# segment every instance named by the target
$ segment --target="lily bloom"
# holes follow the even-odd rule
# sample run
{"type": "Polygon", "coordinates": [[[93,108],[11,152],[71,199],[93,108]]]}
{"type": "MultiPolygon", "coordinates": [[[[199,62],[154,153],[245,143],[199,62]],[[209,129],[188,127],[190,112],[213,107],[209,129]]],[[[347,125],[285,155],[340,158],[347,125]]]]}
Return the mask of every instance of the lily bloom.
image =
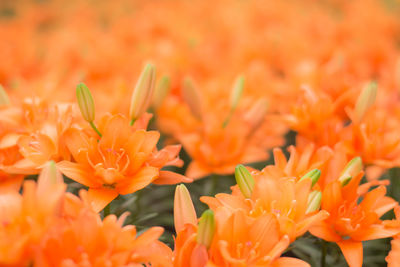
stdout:
{"type": "Polygon", "coordinates": [[[152,227],[147,230],[138,236],[136,227],[132,225],[123,226],[124,221],[128,214],[124,213],[118,220],[115,215],[109,215],[101,222],[100,215],[92,210],[88,202],[86,191],[82,190],[80,193],[81,199],[71,194],[67,194],[64,205],[63,219],[49,228],[42,238],[40,246],[36,254],[34,261],[38,266],[83,266],[87,265],[92,266],[113,266],[117,267],[122,266],[151,266],[162,267],[173,266],[169,264],[172,254],[171,249],[157,239],[164,233],[162,227],[152,227]]]}
{"type": "Polygon", "coordinates": [[[8,156],[7,162],[0,163],[0,168],[4,172],[10,174],[38,174],[43,166],[50,160],[57,161],[70,159],[70,154],[64,142],[63,134],[76,122],[73,105],[61,103],[50,104],[39,98],[27,98],[19,105],[11,107],[16,110],[17,114],[12,114],[8,113],[8,120],[15,118],[14,124],[18,123],[17,127],[15,126],[7,130],[8,132],[2,134],[0,149],[0,154],[6,153],[8,156]]]}
{"type": "Polygon", "coordinates": [[[136,127],[142,123],[139,119],[132,128],[127,118],[121,115],[104,116],[98,127],[102,135],[101,139],[95,132],[71,128],[65,134],[65,142],[75,161],[60,161],[58,166],[63,174],[89,188],[88,195],[95,210],[100,211],[120,194],[129,194],[139,190],[152,183],[171,184],[179,182],[190,182],[191,180],[181,175],[166,171],[160,170],[163,166],[181,164],[181,161],[177,158],[180,146],[169,146],[159,151],[155,148],[159,138],[159,133],[155,131],[148,131],[136,127]]]}
{"type": "Polygon", "coordinates": [[[123,215],[117,220],[115,215],[108,216],[102,221],[99,214],[93,211],[87,199],[87,193],[83,189],[80,193],[81,198],[65,192],[66,186],[62,180],[62,175],[58,172],[54,163],[49,163],[44,167],[37,184],[33,181],[25,181],[22,196],[16,191],[10,191],[0,194],[0,266],[27,266],[31,264],[35,266],[105,266],[141,266],[145,264],[153,266],[169,266],[168,262],[171,258],[171,250],[164,244],[157,240],[164,230],[160,227],[152,227],[137,237],[137,230],[133,225],[122,226],[127,213],[123,215]]]}
{"type": "Polygon", "coordinates": [[[38,179],[37,185],[33,180],[25,181],[23,185],[23,194],[21,195],[16,191],[8,191],[0,194],[0,264],[8,266],[28,266],[35,256],[35,252],[48,228],[57,220],[57,216],[61,215],[62,202],[66,186],[62,181],[62,177],[60,173],[56,173],[55,165],[50,163],[43,170],[38,179]]]}
{"type": "Polygon", "coordinates": [[[289,236],[281,234],[279,230],[279,224],[274,216],[270,214],[265,214],[256,218],[248,217],[243,210],[236,210],[226,217],[217,215],[202,224],[203,215],[198,225],[197,223],[193,205],[188,192],[184,186],[178,186],[175,194],[174,211],[177,235],[175,241],[175,246],[173,260],[175,267],[182,267],[186,266],[193,267],[239,266],[243,267],[248,266],[309,266],[308,264],[298,259],[293,258],[279,257],[288,246],[290,242],[289,236]],[[215,220],[215,229],[211,222],[215,220]]]}
{"type": "Polygon", "coordinates": [[[279,224],[274,216],[268,213],[254,219],[249,217],[241,210],[237,210],[226,220],[220,223],[217,227],[217,231],[212,244],[209,250],[209,260],[206,266],[210,267],[225,266],[245,267],[272,266],[276,267],[281,266],[293,267],[298,266],[310,266],[309,264],[299,259],[287,257],[279,257],[290,244],[290,238],[286,235],[280,236],[279,224]]]}
{"type": "Polygon", "coordinates": [[[233,97],[231,103],[222,99],[229,99],[229,91],[223,90],[211,90],[207,87],[200,91],[193,83],[186,81],[181,87],[182,91],[181,96],[172,95],[167,97],[156,113],[157,123],[162,131],[169,134],[182,145],[192,159],[186,173],[188,177],[199,179],[211,174],[232,174],[236,165],[242,163],[249,163],[268,159],[269,155],[266,151],[271,147],[283,144],[283,135],[286,131],[286,126],[268,114],[268,102],[266,98],[259,99],[249,96],[233,97]]]}
{"type": "Polygon", "coordinates": [[[381,185],[367,193],[369,187],[375,183],[369,183],[359,186],[363,173],[353,176],[348,183],[344,185],[338,180],[329,183],[324,189],[322,197],[321,209],[325,210],[330,213],[329,217],[322,221],[317,222],[310,230],[312,234],[327,241],[333,242],[337,243],[341,250],[350,267],[362,267],[363,253],[362,241],[391,237],[400,232],[400,227],[394,227],[390,221],[383,221],[379,219],[385,213],[397,206],[397,202],[390,198],[385,196],[386,192],[385,186],[381,185]]]}
{"type": "Polygon", "coordinates": [[[396,117],[388,115],[389,110],[382,108],[373,108],[367,112],[361,121],[357,123],[353,123],[346,128],[342,134],[343,143],[347,150],[349,155],[362,157],[364,162],[369,165],[369,169],[367,166],[367,176],[370,180],[377,179],[386,170],[400,165],[400,139],[397,133],[400,128],[400,123],[396,117]]]}
{"type": "Polygon", "coordinates": [[[291,243],[298,237],[304,234],[314,224],[319,221],[326,219],[329,215],[326,211],[319,211],[319,204],[315,209],[309,210],[309,197],[311,193],[312,179],[303,179],[298,181],[298,177],[272,176],[270,173],[253,170],[250,174],[254,179],[254,187],[247,196],[243,194],[242,188],[236,186],[232,187],[232,194],[217,194],[215,198],[205,196],[201,197],[201,201],[205,202],[218,215],[220,212],[222,217],[227,217],[237,210],[242,210],[248,217],[257,218],[267,214],[272,214],[278,223],[280,234],[287,235],[291,243]]]}

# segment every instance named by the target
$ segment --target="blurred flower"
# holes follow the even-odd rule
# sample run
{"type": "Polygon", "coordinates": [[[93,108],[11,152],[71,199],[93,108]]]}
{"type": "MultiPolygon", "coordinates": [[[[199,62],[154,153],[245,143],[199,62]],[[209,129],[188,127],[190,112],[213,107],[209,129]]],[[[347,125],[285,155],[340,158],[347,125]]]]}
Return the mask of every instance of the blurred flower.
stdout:
{"type": "Polygon", "coordinates": [[[326,210],[331,215],[323,221],[316,222],[309,231],[314,235],[328,241],[337,243],[342,251],[350,267],[362,267],[363,252],[362,241],[391,237],[400,232],[400,227],[393,227],[389,221],[381,221],[379,218],[387,212],[397,206],[397,202],[390,198],[385,196],[386,190],[385,186],[381,185],[369,192],[368,188],[375,184],[365,184],[361,187],[358,186],[364,173],[361,172],[354,176],[344,187],[339,180],[334,181],[328,184],[323,191],[321,209],[326,210]]]}

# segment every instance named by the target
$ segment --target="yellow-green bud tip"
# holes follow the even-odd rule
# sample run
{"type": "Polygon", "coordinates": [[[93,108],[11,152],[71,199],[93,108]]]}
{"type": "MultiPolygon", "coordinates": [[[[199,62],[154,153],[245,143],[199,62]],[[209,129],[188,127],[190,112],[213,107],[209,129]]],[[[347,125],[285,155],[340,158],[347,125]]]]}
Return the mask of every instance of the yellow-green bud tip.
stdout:
{"type": "Polygon", "coordinates": [[[156,74],[156,70],[153,64],[148,63],[144,68],[137,82],[131,98],[131,101],[129,115],[131,120],[136,120],[145,112],[149,105],[153,94],[156,74]]]}
{"type": "Polygon", "coordinates": [[[242,193],[245,197],[246,198],[250,198],[252,194],[255,184],[255,183],[254,179],[250,173],[247,169],[247,168],[240,164],[236,166],[235,171],[235,178],[238,185],[242,193]]]}
{"type": "Polygon", "coordinates": [[[243,93],[244,86],[245,80],[243,75],[237,77],[234,83],[231,94],[231,100],[230,98],[231,104],[231,109],[234,110],[235,110],[241,98],[243,93]]]}
{"type": "Polygon", "coordinates": [[[197,235],[197,243],[205,246],[205,247],[209,248],[212,242],[214,235],[216,227],[216,225],[213,211],[211,210],[208,210],[204,211],[199,221],[197,235]]]}
{"type": "Polygon", "coordinates": [[[152,102],[152,106],[154,109],[158,109],[161,105],[164,100],[169,93],[171,85],[171,82],[169,77],[167,76],[163,76],[158,83],[154,93],[152,102]]]}
{"type": "Polygon", "coordinates": [[[317,190],[311,192],[308,197],[308,202],[306,212],[306,214],[316,211],[320,208],[321,203],[322,195],[321,191],[317,191],[317,190]]]}
{"type": "Polygon", "coordinates": [[[369,82],[364,88],[357,100],[355,107],[354,118],[355,122],[361,122],[361,121],[370,107],[373,105],[376,99],[378,86],[376,82],[369,82]]]}
{"type": "Polygon", "coordinates": [[[303,176],[301,177],[299,181],[303,180],[308,178],[311,179],[312,183],[311,187],[313,187],[318,181],[321,175],[321,171],[317,169],[314,169],[307,173],[303,176]]]}
{"type": "Polygon", "coordinates": [[[355,157],[348,163],[342,172],[339,178],[338,179],[340,182],[342,186],[344,186],[348,184],[352,178],[360,172],[362,171],[363,167],[362,161],[361,157],[355,157]]]}
{"type": "Polygon", "coordinates": [[[88,122],[93,122],[95,118],[95,111],[94,102],[92,96],[92,95],[89,89],[85,84],[81,83],[79,83],[76,88],[76,94],[79,107],[82,115],[84,119],[88,122]]]}
{"type": "Polygon", "coordinates": [[[188,106],[193,116],[200,120],[202,119],[201,95],[198,89],[191,78],[187,77],[183,80],[183,83],[181,89],[181,93],[184,100],[188,106]]]}

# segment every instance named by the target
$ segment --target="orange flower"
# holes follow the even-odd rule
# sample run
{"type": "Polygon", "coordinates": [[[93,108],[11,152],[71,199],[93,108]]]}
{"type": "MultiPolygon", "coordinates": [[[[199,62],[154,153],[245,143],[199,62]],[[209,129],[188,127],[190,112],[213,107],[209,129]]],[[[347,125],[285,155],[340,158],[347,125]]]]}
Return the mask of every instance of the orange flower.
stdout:
{"type": "Polygon", "coordinates": [[[81,191],[81,199],[69,193],[65,193],[66,186],[62,181],[62,175],[57,171],[54,163],[48,163],[42,172],[36,185],[34,181],[25,181],[23,195],[19,195],[17,191],[10,191],[0,194],[0,266],[26,266],[32,264],[36,266],[105,266],[142,266],[142,264],[151,264],[151,266],[171,266],[167,263],[171,260],[171,251],[168,247],[157,240],[164,230],[159,227],[154,227],[143,233],[138,237],[134,226],[128,226],[122,227],[126,214],[117,219],[113,214],[101,221],[100,215],[93,211],[89,204],[86,191],[81,191]]]}
{"type": "Polygon", "coordinates": [[[388,114],[389,110],[378,108],[374,108],[368,112],[360,123],[351,124],[343,133],[341,137],[349,155],[362,157],[364,162],[371,166],[367,171],[367,177],[370,179],[376,179],[387,169],[400,165],[400,139],[397,134],[400,129],[400,125],[398,119],[388,114]]]}
{"type": "Polygon", "coordinates": [[[226,220],[217,225],[217,231],[212,244],[209,250],[209,261],[206,266],[212,267],[221,266],[249,267],[268,266],[300,266],[311,266],[299,259],[284,257],[280,257],[291,241],[287,235],[280,236],[279,225],[276,219],[272,214],[265,214],[254,219],[246,216],[243,211],[237,210],[226,220]]]}
{"type": "Polygon", "coordinates": [[[63,183],[61,174],[56,172],[54,163],[48,165],[42,172],[36,185],[34,181],[26,181],[23,186],[23,196],[16,191],[11,191],[0,194],[0,265],[23,266],[28,265],[35,256],[36,249],[40,242],[42,237],[50,226],[58,219],[55,217],[60,215],[62,206],[63,196],[66,187],[63,183]]]}
{"type": "Polygon", "coordinates": [[[122,227],[124,221],[128,214],[124,213],[118,220],[115,215],[109,215],[102,221],[97,213],[92,210],[85,202],[88,202],[86,191],[81,191],[80,195],[84,202],[75,196],[68,194],[65,204],[64,217],[61,221],[48,228],[41,240],[40,247],[35,256],[34,262],[39,266],[84,266],[88,265],[93,266],[143,266],[143,264],[160,267],[171,266],[171,250],[164,244],[157,240],[161,235],[164,230],[160,227],[152,227],[138,236],[135,226],[129,225],[122,227]]]}
{"type": "MultiPolygon", "coordinates": [[[[101,139],[93,132],[86,132],[73,127],[65,133],[65,142],[73,157],[76,162],[62,161],[58,165],[62,173],[70,178],[84,185],[89,187],[89,197],[95,210],[100,211],[120,194],[129,194],[141,189],[153,182],[164,183],[190,182],[191,180],[183,176],[166,171],[159,171],[164,166],[170,164],[179,164],[177,157],[179,146],[173,146],[157,151],[156,145],[159,138],[159,133],[155,131],[147,131],[129,126],[129,120],[121,115],[105,116],[98,127],[102,135],[101,139]]],[[[141,120],[136,122],[140,124],[141,120]]]]}
{"type": "Polygon", "coordinates": [[[183,90],[182,95],[183,101],[173,95],[165,100],[156,114],[157,122],[160,127],[161,131],[171,134],[174,138],[180,142],[192,159],[186,173],[187,176],[196,179],[213,173],[218,174],[228,174],[233,173],[235,166],[240,163],[247,163],[265,160],[269,157],[267,149],[284,143],[282,137],[286,130],[284,124],[268,115],[268,102],[266,98],[257,99],[254,97],[242,96],[240,100],[231,97],[236,101],[223,101],[229,98],[229,92],[218,90],[211,90],[207,88],[201,91],[193,85],[186,85],[187,81],[182,87],[187,89],[183,90]]]}
{"type": "Polygon", "coordinates": [[[1,142],[0,154],[5,152],[10,155],[6,163],[4,162],[1,167],[4,172],[11,174],[37,174],[48,160],[59,161],[65,159],[69,159],[70,155],[64,142],[63,135],[65,131],[71,127],[76,121],[73,116],[73,106],[70,104],[64,104],[60,103],[54,104],[49,104],[39,98],[26,98],[20,106],[11,108],[17,111],[13,114],[7,113],[8,120],[16,119],[15,124],[19,124],[5,132],[1,142]],[[3,148],[7,150],[2,152],[3,148]]]}
{"type": "Polygon", "coordinates": [[[337,243],[341,249],[350,267],[362,267],[363,254],[362,241],[384,238],[394,236],[400,232],[400,227],[392,227],[389,221],[381,221],[379,218],[388,211],[394,208],[398,204],[392,199],[385,196],[386,188],[382,185],[367,193],[368,188],[375,184],[371,183],[358,186],[364,173],[360,173],[353,177],[348,184],[343,186],[338,180],[332,182],[326,186],[323,192],[321,208],[329,212],[331,217],[317,223],[311,227],[310,232],[314,235],[328,241],[337,243]],[[358,200],[362,197],[361,201],[358,200]]]}
{"type": "Polygon", "coordinates": [[[174,211],[177,236],[175,241],[175,245],[173,261],[175,267],[194,267],[239,266],[309,266],[308,264],[298,259],[281,257],[280,256],[290,243],[290,238],[286,235],[281,235],[278,222],[272,214],[264,214],[255,218],[247,216],[243,210],[238,209],[229,214],[217,212],[215,218],[216,230],[204,229],[208,227],[212,227],[212,224],[200,226],[201,220],[198,226],[193,220],[195,215],[193,206],[189,194],[184,186],[178,186],[175,194],[174,211]],[[206,244],[202,243],[202,240],[208,240],[206,244]]]}
{"type": "Polygon", "coordinates": [[[217,214],[221,213],[223,217],[227,217],[237,210],[241,210],[250,217],[257,218],[266,214],[272,214],[276,219],[278,223],[280,234],[288,236],[291,243],[298,237],[304,234],[315,223],[328,217],[327,211],[319,211],[318,207],[310,212],[308,211],[309,201],[309,196],[311,192],[311,179],[303,179],[299,181],[297,177],[273,176],[267,172],[252,171],[251,175],[254,177],[255,185],[250,197],[245,197],[237,186],[232,187],[232,194],[217,194],[215,198],[209,197],[201,197],[201,200],[210,206],[217,214]]]}

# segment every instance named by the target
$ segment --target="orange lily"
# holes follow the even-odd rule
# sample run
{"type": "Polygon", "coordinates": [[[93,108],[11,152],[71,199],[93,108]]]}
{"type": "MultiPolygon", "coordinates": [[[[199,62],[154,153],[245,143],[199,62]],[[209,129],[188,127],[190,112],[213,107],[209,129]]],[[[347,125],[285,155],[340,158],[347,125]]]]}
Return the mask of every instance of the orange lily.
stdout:
{"type": "Polygon", "coordinates": [[[339,180],[329,183],[325,188],[323,192],[321,208],[330,213],[330,217],[317,223],[311,227],[310,232],[314,235],[328,241],[337,243],[342,251],[350,267],[362,267],[363,254],[362,241],[384,238],[394,236],[400,232],[400,228],[391,226],[389,221],[381,221],[379,218],[388,211],[394,208],[398,204],[392,199],[385,196],[386,190],[385,186],[381,185],[367,193],[368,188],[374,184],[365,184],[361,187],[358,186],[364,173],[360,173],[352,178],[348,184],[343,186],[339,180]],[[358,203],[360,197],[362,197],[362,201],[358,203]]]}
{"type": "Polygon", "coordinates": [[[62,177],[60,173],[57,174],[54,163],[47,165],[42,172],[38,180],[37,184],[33,181],[26,181],[23,186],[23,195],[19,195],[18,191],[10,191],[0,194],[0,211],[1,209],[0,218],[0,264],[8,266],[27,266],[35,256],[36,247],[39,245],[42,237],[50,226],[56,221],[56,216],[60,214],[64,194],[66,186],[62,181],[62,177]]]}
{"type": "Polygon", "coordinates": [[[272,214],[276,219],[278,223],[280,234],[288,236],[291,243],[298,237],[302,235],[314,224],[319,221],[323,220],[330,215],[325,211],[319,211],[318,208],[308,213],[309,200],[309,196],[311,192],[312,179],[303,179],[299,181],[297,177],[289,177],[273,176],[269,173],[265,172],[259,172],[254,170],[250,173],[254,177],[255,185],[249,198],[242,193],[238,186],[232,187],[232,194],[217,194],[214,198],[206,196],[199,198],[217,213],[222,212],[226,218],[237,210],[243,210],[249,217],[257,218],[266,214],[272,214]]]}
{"type": "Polygon", "coordinates": [[[269,116],[267,108],[268,102],[266,98],[259,99],[242,96],[240,100],[232,97],[235,101],[222,101],[222,99],[229,99],[229,92],[223,91],[200,90],[185,79],[182,96],[185,102],[174,96],[167,98],[158,110],[156,118],[161,131],[171,134],[173,138],[179,141],[193,160],[188,167],[186,176],[197,179],[213,173],[218,174],[229,174],[233,172],[236,165],[240,163],[247,163],[265,160],[269,157],[267,149],[283,143],[282,135],[287,131],[285,125],[269,116]]]}
{"type": "Polygon", "coordinates": [[[147,131],[136,128],[143,122],[137,121],[134,127],[130,127],[128,119],[120,114],[113,116],[106,116],[102,119],[99,129],[102,134],[101,139],[93,132],[87,132],[74,128],[69,129],[65,134],[65,141],[68,148],[76,162],[64,161],[59,162],[58,166],[63,174],[89,188],[88,195],[96,212],[101,210],[120,194],[130,194],[143,188],[152,182],[164,184],[182,182],[188,182],[192,180],[183,176],[167,171],[159,171],[163,166],[171,164],[181,164],[177,156],[180,146],[170,146],[158,151],[156,147],[159,137],[159,133],[155,131],[147,131]]]}
{"type": "Polygon", "coordinates": [[[272,266],[276,267],[281,266],[303,266],[305,267],[310,265],[299,259],[280,256],[289,245],[290,241],[290,237],[286,235],[280,236],[279,225],[276,219],[272,214],[265,214],[255,219],[246,216],[243,211],[237,210],[226,220],[222,221],[217,227],[217,231],[212,244],[209,250],[209,261],[206,266],[212,267],[221,266],[243,267],[247,266],[251,267],[272,266]]]}
{"type": "Polygon", "coordinates": [[[209,246],[199,243],[199,236],[204,234],[209,235],[212,231],[201,232],[200,228],[194,220],[195,216],[193,205],[186,189],[183,185],[176,188],[174,207],[174,211],[177,235],[175,242],[174,257],[173,256],[174,266],[179,267],[187,266],[194,267],[203,267],[230,266],[234,267],[257,266],[309,266],[308,264],[298,259],[282,257],[280,256],[290,243],[290,238],[286,235],[282,236],[279,230],[279,223],[273,215],[267,214],[254,218],[245,215],[244,211],[239,209],[234,211],[230,214],[222,213],[217,212],[215,217],[216,223],[216,232],[207,238],[210,242],[209,246]]]}

